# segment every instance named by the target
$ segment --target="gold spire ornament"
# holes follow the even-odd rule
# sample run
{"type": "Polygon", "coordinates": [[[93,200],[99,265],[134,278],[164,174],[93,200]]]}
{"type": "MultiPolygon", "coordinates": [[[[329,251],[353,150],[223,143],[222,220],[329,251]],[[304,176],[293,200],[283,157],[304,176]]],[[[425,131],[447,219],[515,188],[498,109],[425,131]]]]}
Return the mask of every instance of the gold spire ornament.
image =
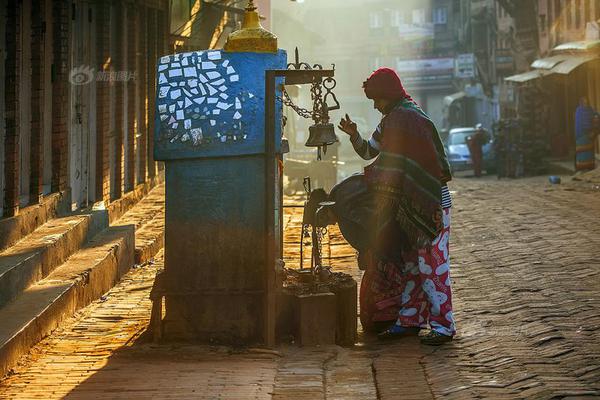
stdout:
{"type": "Polygon", "coordinates": [[[277,45],[277,37],[272,33],[268,31],[261,26],[259,14],[253,0],[249,0],[243,20],[241,29],[235,31],[230,34],[223,49],[228,52],[245,52],[268,53],[276,53],[278,48],[277,45]]]}

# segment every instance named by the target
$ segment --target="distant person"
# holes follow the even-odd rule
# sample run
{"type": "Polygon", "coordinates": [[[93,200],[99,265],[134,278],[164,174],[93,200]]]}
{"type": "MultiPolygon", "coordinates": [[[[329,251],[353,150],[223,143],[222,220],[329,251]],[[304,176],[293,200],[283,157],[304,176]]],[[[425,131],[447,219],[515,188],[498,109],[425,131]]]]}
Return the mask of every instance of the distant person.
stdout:
{"type": "Polygon", "coordinates": [[[575,171],[587,171],[595,168],[595,140],[598,133],[598,113],[589,105],[586,97],[581,97],[575,113],[575,136],[576,146],[575,171]]]}
{"type": "Polygon", "coordinates": [[[470,153],[475,177],[481,177],[482,173],[483,155],[483,145],[485,144],[487,136],[481,124],[478,124],[474,133],[466,138],[466,142],[470,153]]]}
{"type": "Polygon", "coordinates": [[[347,114],[340,122],[339,128],[347,134],[357,154],[364,159],[375,159],[364,171],[364,175],[353,176],[334,187],[330,197],[336,202],[335,213],[342,232],[350,244],[360,251],[359,263],[367,264],[361,287],[361,320],[366,329],[373,328],[377,322],[388,322],[387,328],[378,335],[381,340],[418,334],[419,329],[428,325],[432,330],[420,339],[424,344],[437,345],[451,340],[455,332],[452,308],[449,263],[449,245],[451,201],[447,183],[451,178],[450,169],[443,146],[434,124],[406,92],[396,72],[388,68],[379,68],[363,84],[366,96],[374,101],[374,107],[383,114],[382,121],[368,140],[362,138],[355,124],[347,114]]]}

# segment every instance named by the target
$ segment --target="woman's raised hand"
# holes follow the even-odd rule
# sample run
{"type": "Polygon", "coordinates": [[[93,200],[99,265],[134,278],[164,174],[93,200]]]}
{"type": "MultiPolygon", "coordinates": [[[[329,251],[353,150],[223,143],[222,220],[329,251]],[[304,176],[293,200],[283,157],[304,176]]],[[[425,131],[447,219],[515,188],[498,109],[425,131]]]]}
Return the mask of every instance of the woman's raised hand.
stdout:
{"type": "Polygon", "coordinates": [[[352,138],[353,138],[358,135],[359,135],[359,133],[357,129],[357,124],[353,121],[351,119],[348,115],[349,114],[345,114],[345,117],[342,118],[338,126],[338,128],[347,134],[352,138]]]}

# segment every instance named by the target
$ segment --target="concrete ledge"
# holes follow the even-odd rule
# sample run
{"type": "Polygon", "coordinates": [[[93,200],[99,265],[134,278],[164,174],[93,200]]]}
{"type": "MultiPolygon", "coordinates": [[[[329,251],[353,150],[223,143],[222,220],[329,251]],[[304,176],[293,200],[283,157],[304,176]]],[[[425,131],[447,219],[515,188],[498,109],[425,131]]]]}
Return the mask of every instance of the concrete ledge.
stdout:
{"type": "Polygon", "coordinates": [[[0,307],[5,305],[28,287],[47,276],[82,246],[86,239],[91,215],[78,215],[55,219],[47,223],[7,250],[0,254],[0,307]]]}
{"type": "Polygon", "coordinates": [[[137,264],[142,264],[149,261],[151,259],[164,247],[164,211],[155,216],[152,220],[136,231],[135,262],[137,264]]]}
{"type": "Polygon", "coordinates": [[[70,197],[67,192],[49,194],[43,198],[42,203],[25,207],[19,210],[19,214],[13,217],[4,218],[0,219],[0,252],[13,245],[49,220],[60,215],[66,215],[69,211],[69,207],[70,197]]]}
{"type": "Polygon", "coordinates": [[[22,355],[26,354],[32,346],[52,332],[65,318],[72,316],[74,312],[95,300],[111,288],[133,264],[135,243],[133,226],[110,227],[95,237],[82,249],[45,279],[31,286],[15,300],[0,311],[0,376],[4,376],[22,355]]]}
{"type": "Polygon", "coordinates": [[[141,184],[139,184],[131,191],[125,194],[120,198],[110,203],[107,207],[109,224],[112,224],[120,218],[141,200],[156,186],[164,181],[164,171],[160,171],[156,176],[141,184]]]}

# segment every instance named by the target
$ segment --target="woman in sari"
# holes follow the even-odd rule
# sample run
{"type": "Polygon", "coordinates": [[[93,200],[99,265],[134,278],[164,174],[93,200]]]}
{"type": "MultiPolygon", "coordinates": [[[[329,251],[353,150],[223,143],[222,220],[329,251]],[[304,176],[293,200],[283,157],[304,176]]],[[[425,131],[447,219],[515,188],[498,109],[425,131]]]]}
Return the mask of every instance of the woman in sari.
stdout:
{"type": "Polygon", "coordinates": [[[375,330],[378,323],[387,323],[388,328],[379,334],[379,338],[388,339],[417,334],[420,328],[431,327],[430,333],[421,337],[423,343],[435,345],[451,340],[455,332],[452,311],[448,247],[451,199],[446,183],[451,179],[449,166],[441,140],[433,123],[405,91],[397,74],[389,68],[381,68],[373,73],[363,85],[366,96],[374,101],[374,107],[382,113],[383,119],[368,141],[361,137],[354,122],[346,115],[338,127],[349,135],[352,144],[359,157],[375,160],[365,168],[364,175],[354,176],[336,186],[329,197],[336,202],[334,211],[343,234],[359,252],[359,261],[366,269],[361,286],[361,321],[366,330],[375,330]]]}

